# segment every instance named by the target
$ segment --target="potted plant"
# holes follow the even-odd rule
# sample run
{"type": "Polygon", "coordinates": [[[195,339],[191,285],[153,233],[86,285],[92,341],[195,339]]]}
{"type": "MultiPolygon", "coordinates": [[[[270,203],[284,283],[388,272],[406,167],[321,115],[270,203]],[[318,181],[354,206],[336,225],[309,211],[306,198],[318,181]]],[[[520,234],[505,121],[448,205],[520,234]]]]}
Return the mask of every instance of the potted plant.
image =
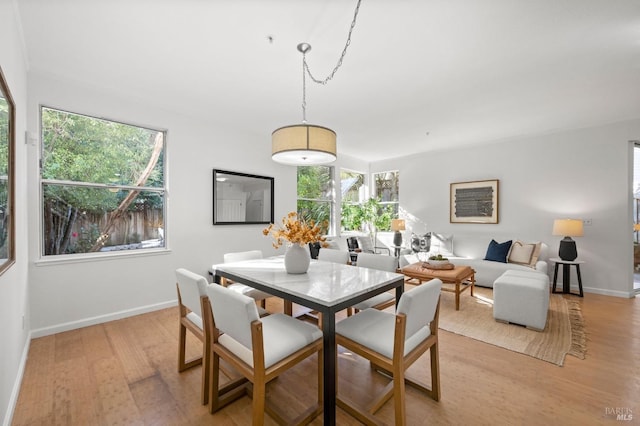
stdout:
{"type": "Polygon", "coordinates": [[[341,221],[342,229],[346,231],[357,231],[366,232],[369,236],[372,248],[376,246],[377,234],[378,231],[389,231],[393,217],[393,207],[381,203],[381,198],[372,197],[363,203],[357,204],[343,204],[341,208],[341,221]]]}

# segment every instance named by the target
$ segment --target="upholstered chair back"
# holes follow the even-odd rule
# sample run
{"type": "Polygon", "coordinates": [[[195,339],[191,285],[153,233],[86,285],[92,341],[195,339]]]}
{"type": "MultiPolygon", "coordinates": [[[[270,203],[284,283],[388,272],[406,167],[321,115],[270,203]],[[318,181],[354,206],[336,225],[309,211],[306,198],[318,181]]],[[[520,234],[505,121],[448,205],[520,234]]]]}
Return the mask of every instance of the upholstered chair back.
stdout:
{"type": "Polygon", "coordinates": [[[182,304],[198,316],[198,318],[202,318],[200,296],[207,296],[206,289],[208,285],[208,281],[203,277],[185,269],[180,268],[176,270],[176,276],[182,304]]]}
{"type": "Polygon", "coordinates": [[[362,267],[392,272],[395,272],[397,267],[397,258],[392,256],[368,253],[358,253],[357,262],[357,266],[362,267]]]}
{"type": "Polygon", "coordinates": [[[253,298],[244,295],[217,284],[213,284],[207,287],[207,292],[211,306],[215,325],[221,332],[225,333],[251,351],[252,349],[251,322],[260,319],[257,307],[253,298]]]}
{"type": "Polygon", "coordinates": [[[406,328],[405,337],[409,338],[424,327],[429,326],[430,322],[434,320],[442,285],[442,281],[438,279],[433,279],[414,288],[402,294],[396,313],[402,313],[406,315],[406,328]]]}
{"type": "Polygon", "coordinates": [[[349,260],[349,252],[341,250],[330,249],[326,248],[321,248],[318,254],[318,260],[321,261],[331,262],[338,263],[347,264],[349,260]]]}

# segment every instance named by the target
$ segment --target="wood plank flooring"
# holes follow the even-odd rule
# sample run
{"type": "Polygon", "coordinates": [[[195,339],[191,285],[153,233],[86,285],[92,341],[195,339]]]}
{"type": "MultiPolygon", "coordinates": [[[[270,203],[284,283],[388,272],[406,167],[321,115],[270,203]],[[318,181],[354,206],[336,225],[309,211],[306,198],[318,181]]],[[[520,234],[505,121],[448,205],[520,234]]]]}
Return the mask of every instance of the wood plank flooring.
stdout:
{"type": "MultiPolygon", "coordinates": [[[[581,302],[588,339],[586,360],[568,356],[562,367],[440,330],[440,355],[442,399],[436,402],[408,387],[406,397],[409,425],[566,425],[619,424],[614,413],[618,409],[632,415],[632,420],[622,424],[640,424],[640,299],[624,299],[588,294],[583,299],[565,295],[581,302]]],[[[179,374],[177,370],[178,308],[173,308],[32,340],[22,386],[13,419],[13,426],[40,425],[247,425],[251,423],[251,400],[246,396],[212,416],[199,402],[200,366],[179,374]]],[[[293,415],[314,400],[316,382],[314,357],[274,381],[268,388],[268,398],[293,415]]],[[[361,404],[386,384],[386,379],[371,370],[365,361],[341,350],[339,357],[339,390],[361,404]]],[[[427,354],[409,370],[411,374],[428,376],[429,358],[427,354]]],[[[393,406],[388,402],[378,413],[379,419],[393,425],[393,406]]],[[[360,424],[338,409],[337,421],[340,426],[360,424]]],[[[187,356],[195,356],[201,349],[200,342],[190,336],[187,356]]],[[[268,300],[268,310],[282,310],[281,301],[268,300]]],[[[313,424],[322,425],[321,416],[313,424]]],[[[268,417],[267,425],[276,424],[268,417]]]]}

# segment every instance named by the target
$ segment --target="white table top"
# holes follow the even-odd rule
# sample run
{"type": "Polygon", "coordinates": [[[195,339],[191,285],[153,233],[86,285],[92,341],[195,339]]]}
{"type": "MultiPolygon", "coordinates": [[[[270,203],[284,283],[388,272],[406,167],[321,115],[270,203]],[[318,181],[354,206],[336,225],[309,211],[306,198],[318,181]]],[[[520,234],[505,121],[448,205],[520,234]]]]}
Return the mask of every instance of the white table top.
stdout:
{"type": "Polygon", "coordinates": [[[353,300],[356,296],[364,295],[404,278],[401,274],[335,263],[312,260],[307,273],[303,274],[289,274],[285,271],[283,257],[278,257],[214,265],[217,272],[233,275],[239,278],[303,299],[314,302],[325,307],[329,307],[353,300]]]}
{"type": "Polygon", "coordinates": [[[572,265],[578,265],[586,263],[584,262],[586,261],[578,260],[570,261],[559,259],[561,258],[549,258],[549,260],[556,263],[572,265]]]}
{"type": "Polygon", "coordinates": [[[321,326],[323,331],[323,396],[324,424],[336,425],[336,372],[335,316],[336,312],[354,305],[386,290],[396,288],[396,298],[403,292],[404,276],[400,274],[372,269],[335,263],[312,260],[307,274],[288,274],[285,270],[283,257],[269,258],[216,265],[212,268],[216,277],[223,276],[270,293],[296,303],[298,303],[324,313],[321,326]]]}

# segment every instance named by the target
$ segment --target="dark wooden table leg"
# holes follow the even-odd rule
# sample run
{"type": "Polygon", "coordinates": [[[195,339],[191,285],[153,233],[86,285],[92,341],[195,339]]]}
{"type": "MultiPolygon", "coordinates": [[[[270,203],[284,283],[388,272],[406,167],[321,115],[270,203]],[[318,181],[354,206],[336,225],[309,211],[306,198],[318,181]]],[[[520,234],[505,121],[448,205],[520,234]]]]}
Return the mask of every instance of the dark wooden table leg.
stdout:
{"type": "Polygon", "coordinates": [[[332,426],[336,424],[336,404],[337,384],[336,380],[337,356],[337,351],[335,339],[335,312],[322,312],[323,348],[323,392],[324,396],[323,411],[324,425],[330,425],[332,426]]]}
{"type": "Polygon", "coordinates": [[[572,265],[567,264],[563,264],[563,293],[567,293],[566,294],[570,293],[570,266],[572,265]]]}
{"type": "Polygon", "coordinates": [[[579,264],[576,264],[577,277],[579,286],[579,296],[582,297],[583,297],[583,289],[581,277],[580,266],[579,264]]]}
{"type": "Polygon", "coordinates": [[[555,263],[554,273],[553,284],[552,293],[556,293],[557,279],[558,273],[559,263],[555,263]]]}
{"type": "MultiPolygon", "coordinates": [[[[404,290],[404,279],[403,282],[400,286],[396,287],[396,307],[398,306],[399,302],[404,290]]],[[[421,280],[420,283],[421,285],[421,280]]]]}

